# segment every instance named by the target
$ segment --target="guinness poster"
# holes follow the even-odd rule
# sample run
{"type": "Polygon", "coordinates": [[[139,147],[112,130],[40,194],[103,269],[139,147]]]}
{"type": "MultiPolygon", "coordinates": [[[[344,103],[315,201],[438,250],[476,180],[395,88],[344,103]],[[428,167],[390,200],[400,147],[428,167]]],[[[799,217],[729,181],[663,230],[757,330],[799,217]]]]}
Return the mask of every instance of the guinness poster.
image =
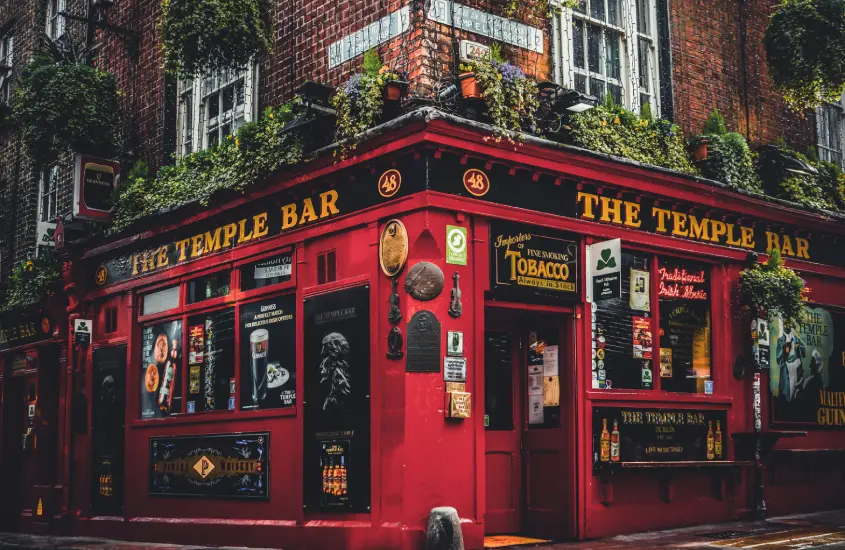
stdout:
{"type": "Polygon", "coordinates": [[[787,326],[778,318],[769,323],[769,358],[773,419],[777,423],[797,423],[813,426],[845,429],[845,314],[824,308],[806,306],[802,311],[799,322],[794,326],[787,326]]]}
{"type": "Polygon", "coordinates": [[[616,462],[706,461],[711,460],[726,460],[728,435],[727,412],[722,410],[660,409],[601,407],[594,407],[593,412],[593,441],[594,469],[616,462]]]}
{"type": "Polygon", "coordinates": [[[182,321],[172,321],[143,328],[141,342],[141,420],[160,418],[181,412],[181,390],[180,385],[182,378],[182,321]]]}
{"type": "Polygon", "coordinates": [[[269,475],[269,432],[259,433],[165,437],[150,438],[150,451],[149,494],[155,496],[194,496],[215,498],[268,499],[269,475]]]}
{"type": "Polygon", "coordinates": [[[573,239],[550,230],[515,224],[495,223],[491,225],[491,263],[492,291],[514,297],[532,298],[543,297],[555,299],[566,298],[572,299],[578,297],[578,252],[579,244],[573,239]]]}
{"type": "Polygon", "coordinates": [[[304,365],[305,373],[304,438],[304,501],[307,512],[368,512],[370,505],[370,372],[370,344],[369,287],[358,287],[306,299],[304,307],[304,365]]]}
{"type": "Polygon", "coordinates": [[[294,293],[256,302],[242,305],[240,309],[240,351],[241,363],[240,376],[241,408],[245,410],[294,407],[296,403],[296,326],[295,317],[296,301],[294,293]]]}

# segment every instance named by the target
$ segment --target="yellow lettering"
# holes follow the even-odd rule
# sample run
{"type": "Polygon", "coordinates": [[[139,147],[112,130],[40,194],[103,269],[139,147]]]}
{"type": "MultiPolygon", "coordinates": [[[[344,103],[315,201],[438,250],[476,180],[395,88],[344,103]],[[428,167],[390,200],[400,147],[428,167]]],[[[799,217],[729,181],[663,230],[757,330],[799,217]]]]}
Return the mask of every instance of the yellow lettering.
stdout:
{"type": "Polygon", "coordinates": [[[158,249],[157,254],[157,267],[160,268],[167,266],[169,262],[169,259],[167,254],[168,250],[168,245],[163,245],[158,249]]]}
{"type": "Polygon", "coordinates": [[[782,247],[781,251],[783,255],[793,256],[795,255],[791,240],[788,235],[782,235],[782,247]]]}
{"type": "Polygon", "coordinates": [[[720,237],[725,236],[727,232],[727,226],[724,222],[717,220],[711,220],[712,233],[710,241],[713,242],[720,243],[720,237]]]}
{"type": "Polygon", "coordinates": [[[246,225],[247,219],[243,219],[239,221],[239,236],[236,244],[240,244],[244,242],[248,241],[252,239],[252,232],[246,233],[246,225]]]}
{"type": "Polygon", "coordinates": [[[687,216],[686,214],[674,211],[672,212],[673,222],[673,226],[672,235],[686,237],[689,233],[688,229],[686,228],[687,216]]]}
{"type": "Polygon", "coordinates": [[[516,280],[516,269],[517,271],[516,263],[518,258],[520,258],[520,254],[518,252],[511,250],[507,250],[505,253],[505,258],[511,258],[511,273],[510,280],[516,280]]]}
{"type": "Polygon", "coordinates": [[[727,237],[727,245],[732,246],[740,246],[741,241],[734,237],[734,232],[736,228],[735,224],[728,223],[727,226],[728,230],[727,237]]]}
{"type": "Polygon", "coordinates": [[[767,252],[775,249],[780,250],[780,241],[779,236],[775,233],[768,231],[766,232],[767,240],[767,252]]]}
{"type": "Polygon", "coordinates": [[[137,275],[138,273],[138,269],[139,261],[141,257],[141,255],[136,253],[131,256],[132,270],[132,275],[137,275]]]}
{"type": "Polygon", "coordinates": [[[260,214],[253,217],[254,225],[253,234],[253,238],[259,238],[267,235],[269,230],[266,224],[268,216],[266,212],[261,214],[260,214]]]}
{"type": "Polygon", "coordinates": [[[204,236],[203,234],[199,234],[191,237],[191,258],[195,258],[200,256],[203,254],[204,236]]]}
{"type": "Polygon", "coordinates": [[[204,252],[206,254],[215,252],[219,250],[221,246],[220,239],[222,228],[218,227],[213,233],[209,231],[204,233],[204,252]]]}
{"type": "Polygon", "coordinates": [[[336,201],[338,200],[338,192],[335,190],[330,190],[320,194],[321,202],[321,212],[320,217],[321,219],[329,216],[339,214],[339,210],[336,205],[336,201]]]}
{"type": "Polygon", "coordinates": [[[640,228],[642,223],[639,217],[641,207],[638,203],[626,201],[625,204],[625,226],[633,228],[640,228]]]}
{"type": "Polygon", "coordinates": [[[228,248],[230,245],[237,231],[237,224],[231,223],[223,226],[223,235],[222,248],[228,248]]]}
{"type": "Polygon", "coordinates": [[[306,198],[303,202],[303,209],[301,217],[299,223],[301,225],[314,221],[318,220],[313,205],[311,198],[306,198]]]}
{"type": "Polygon", "coordinates": [[[604,222],[610,222],[616,224],[622,224],[621,211],[622,200],[602,196],[600,199],[602,204],[601,207],[602,214],[600,220],[604,222]],[[612,218],[608,215],[612,213],[612,218]]]}
{"type": "Polygon", "coordinates": [[[581,217],[591,220],[595,219],[594,207],[598,204],[598,196],[596,195],[582,192],[578,192],[577,197],[577,201],[582,204],[583,211],[582,212],[581,217]]]}
{"type": "Polygon", "coordinates": [[[799,237],[796,238],[797,257],[802,258],[809,260],[810,258],[808,251],[809,243],[807,239],[799,237]]]}
{"type": "Polygon", "coordinates": [[[656,230],[661,233],[667,233],[666,222],[671,215],[671,211],[662,208],[656,207],[652,207],[652,216],[657,216],[657,225],[656,230]]]}
{"type": "Polygon", "coordinates": [[[142,272],[152,271],[156,269],[155,258],[155,251],[144,251],[144,259],[142,268],[142,272]]]}
{"type": "Polygon", "coordinates": [[[755,245],[753,238],[753,228],[741,226],[741,231],[742,238],[741,247],[753,249],[755,245]]]}
{"type": "Polygon", "coordinates": [[[282,230],[287,229],[297,224],[298,218],[296,210],[296,204],[292,203],[282,207],[282,230]]]}
{"type": "Polygon", "coordinates": [[[689,215],[689,220],[690,224],[689,231],[689,237],[694,239],[703,240],[709,240],[709,235],[708,222],[711,221],[707,218],[702,218],[700,222],[695,215],[689,215]]]}
{"type": "Polygon", "coordinates": [[[175,246],[179,253],[178,261],[180,262],[186,260],[186,251],[188,246],[190,242],[190,239],[184,239],[175,243],[175,246]]]}
{"type": "Polygon", "coordinates": [[[528,269],[527,274],[530,276],[537,276],[537,261],[532,259],[528,260],[528,269]]]}

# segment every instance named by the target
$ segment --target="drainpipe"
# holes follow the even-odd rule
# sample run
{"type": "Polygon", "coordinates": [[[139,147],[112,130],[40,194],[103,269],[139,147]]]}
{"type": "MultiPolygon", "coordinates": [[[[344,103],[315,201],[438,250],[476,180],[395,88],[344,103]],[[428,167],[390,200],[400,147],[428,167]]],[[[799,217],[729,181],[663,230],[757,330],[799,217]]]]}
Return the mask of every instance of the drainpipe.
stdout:
{"type": "Polygon", "coordinates": [[[747,51],[747,21],[744,7],[746,4],[745,0],[738,0],[739,41],[740,52],[741,56],[741,67],[743,78],[743,90],[746,130],[746,139],[750,144],[751,140],[750,115],[749,96],[748,66],[747,51]]]}

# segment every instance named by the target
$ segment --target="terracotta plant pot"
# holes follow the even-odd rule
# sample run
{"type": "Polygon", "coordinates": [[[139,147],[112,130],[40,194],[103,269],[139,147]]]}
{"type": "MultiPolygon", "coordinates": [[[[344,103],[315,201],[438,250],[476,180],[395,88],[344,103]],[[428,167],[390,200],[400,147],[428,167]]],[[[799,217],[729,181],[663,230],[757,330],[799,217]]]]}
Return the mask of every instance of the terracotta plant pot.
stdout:
{"type": "Polygon", "coordinates": [[[708,148],[709,140],[705,139],[700,139],[696,144],[693,152],[694,160],[697,162],[699,162],[707,159],[708,153],[708,148]]]}
{"type": "Polygon", "coordinates": [[[404,94],[407,88],[407,82],[394,80],[386,83],[384,90],[384,101],[399,101],[404,94]]]}
{"type": "Polygon", "coordinates": [[[482,91],[474,73],[464,73],[459,76],[463,98],[480,98],[482,95],[482,91]]]}

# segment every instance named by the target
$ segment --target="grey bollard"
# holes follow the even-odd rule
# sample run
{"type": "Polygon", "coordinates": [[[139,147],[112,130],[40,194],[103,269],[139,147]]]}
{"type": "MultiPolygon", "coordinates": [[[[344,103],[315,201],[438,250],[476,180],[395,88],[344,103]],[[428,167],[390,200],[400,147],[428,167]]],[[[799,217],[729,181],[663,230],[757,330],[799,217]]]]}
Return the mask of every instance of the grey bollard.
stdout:
{"type": "Polygon", "coordinates": [[[426,538],[426,550],[464,550],[464,545],[459,517],[456,509],[452,507],[438,507],[432,509],[429,516],[426,538]]]}

